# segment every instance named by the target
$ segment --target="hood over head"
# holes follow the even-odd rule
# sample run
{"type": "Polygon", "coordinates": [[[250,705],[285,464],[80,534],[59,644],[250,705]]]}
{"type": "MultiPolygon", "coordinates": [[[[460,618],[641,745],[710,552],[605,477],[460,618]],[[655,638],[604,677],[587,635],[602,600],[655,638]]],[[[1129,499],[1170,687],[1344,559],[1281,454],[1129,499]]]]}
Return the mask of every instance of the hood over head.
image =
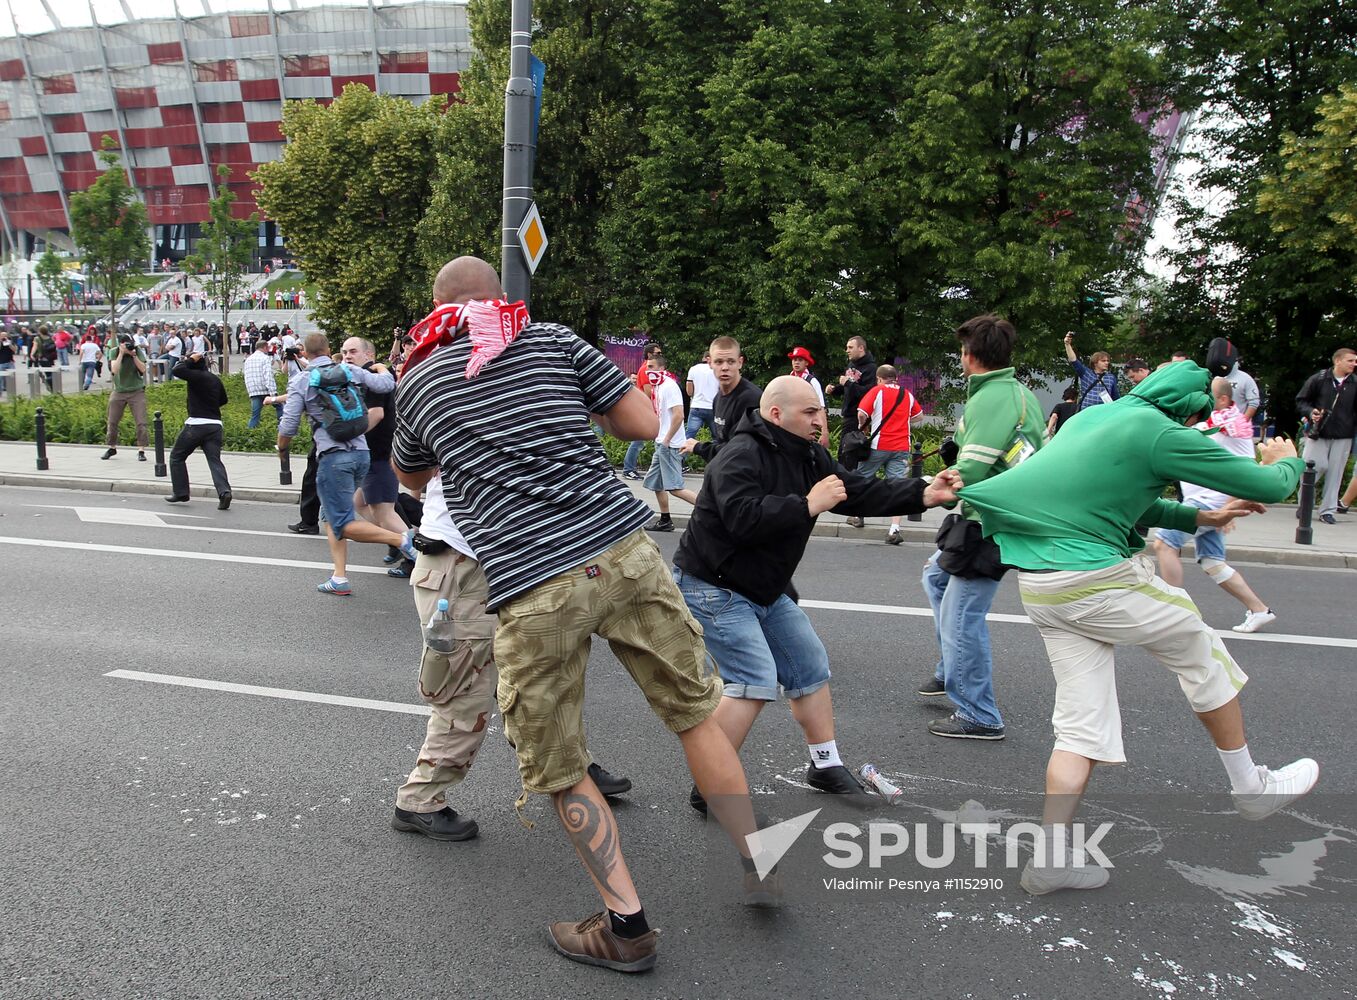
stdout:
{"type": "Polygon", "coordinates": [[[1180,422],[1198,414],[1211,411],[1214,405],[1208,389],[1212,377],[1208,371],[1190,360],[1170,363],[1158,369],[1138,384],[1125,398],[1144,401],[1169,416],[1180,422]]]}

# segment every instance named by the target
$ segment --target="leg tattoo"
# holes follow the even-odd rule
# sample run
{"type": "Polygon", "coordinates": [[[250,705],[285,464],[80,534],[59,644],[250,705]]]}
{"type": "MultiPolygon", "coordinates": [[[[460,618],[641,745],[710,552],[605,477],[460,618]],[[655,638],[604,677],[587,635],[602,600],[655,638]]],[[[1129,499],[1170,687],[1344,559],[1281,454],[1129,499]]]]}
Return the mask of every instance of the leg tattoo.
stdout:
{"type": "Polygon", "coordinates": [[[569,793],[556,796],[557,811],[568,835],[582,860],[601,889],[615,898],[619,896],[610,881],[619,859],[617,834],[615,824],[610,817],[605,817],[602,808],[585,795],[569,793]],[[603,835],[599,845],[593,845],[593,841],[601,828],[603,835]]]}

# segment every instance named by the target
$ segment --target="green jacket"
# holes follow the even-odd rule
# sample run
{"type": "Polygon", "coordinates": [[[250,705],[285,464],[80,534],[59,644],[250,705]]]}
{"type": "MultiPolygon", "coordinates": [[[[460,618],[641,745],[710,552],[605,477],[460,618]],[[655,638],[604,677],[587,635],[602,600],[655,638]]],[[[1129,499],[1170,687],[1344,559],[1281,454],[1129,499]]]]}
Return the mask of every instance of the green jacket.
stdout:
{"type": "MultiPolygon", "coordinates": [[[[960,449],[955,467],[965,484],[978,484],[1007,470],[1019,459],[1011,450],[1019,443],[1017,429],[1021,428],[1023,440],[1038,449],[1045,443],[1044,417],[1041,406],[1032,393],[1016,380],[1013,367],[969,376],[967,384],[968,399],[953,439],[960,449]]],[[[967,518],[978,519],[978,513],[964,503],[962,509],[967,518]]]]}
{"type": "Polygon", "coordinates": [[[1232,454],[1183,421],[1210,410],[1209,373],[1188,360],[1161,368],[1116,402],[1093,407],[1073,415],[1046,448],[998,480],[968,485],[960,492],[966,503],[979,511],[985,535],[996,540],[1006,564],[1026,569],[1085,571],[1111,566],[1144,548],[1136,524],[1195,532],[1197,509],[1161,498],[1168,483],[1183,479],[1240,498],[1272,503],[1285,499],[1295,488],[1304,465],[1298,457],[1262,467],[1249,458],[1232,454]]]}
{"type": "MultiPolygon", "coordinates": [[[[117,372],[112,372],[112,386],[114,391],[129,392],[144,390],[145,386],[145,379],[143,373],[139,372],[130,359],[124,359],[117,372]]],[[[112,346],[105,350],[106,359],[110,365],[119,357],[119,345],[115,339],[112,346]]],[[[145,366],[148,362],[145,352],[138,347],[135,352],[137,358],[145,366]]]]}

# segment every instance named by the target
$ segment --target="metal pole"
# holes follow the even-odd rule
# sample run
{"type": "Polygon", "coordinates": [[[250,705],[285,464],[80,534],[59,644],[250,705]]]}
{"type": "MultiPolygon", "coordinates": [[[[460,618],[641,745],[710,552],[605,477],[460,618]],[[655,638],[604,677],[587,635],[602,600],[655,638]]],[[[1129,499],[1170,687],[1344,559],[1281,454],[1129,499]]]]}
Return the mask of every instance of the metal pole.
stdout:
{"type": "Polygon", "coordinates": [[[533,201],[531,124],[534,92],[529,66],[532,6],[531,0],[512,0],[511,20],[510,76],[506,86],[502,212],[501,279],[508,300],[530,304],[531,275],[518,241],[517,232],[533,201]]]}
{"type": "Polygon", "coordinates": [[[36,467],[38,471],[49,471],[49,464],[46,449],[46,439],[45,416],[43,407],[38,406],[35,413],[35,429],[37,452],[36,467]]]}
{"type": "Polygon", "coordinates": [[[1312,521],[1315,493],[1316,469],[1315,461],[1307,461],[1301,477],[1298,500],[1299,504],[1298,514],[1299,520],[1295,536],[1295,544],[1311,545],[1313,538],[1312,521]]]}
{"type": "MultiPolygon", "coordinates": [[[[913,445],[913,450],[911,456],[911,477],[917,479],[921,478],[923,474],[923,467],[924,459],[920,443],[916,440],[913,445]]],[[[908,521],[915,522],[921,521],[922,517],[921,513],[913,513],[906,515],[908,521]]]]}
{"type": "Polygon", "coordinates": [[[161,411],[157,410],[154,414],[153,429],[156,460],[154,470],[155,477],[162,478],[167,476],[167,468],[165,460],[163,420],[161,411]]]}

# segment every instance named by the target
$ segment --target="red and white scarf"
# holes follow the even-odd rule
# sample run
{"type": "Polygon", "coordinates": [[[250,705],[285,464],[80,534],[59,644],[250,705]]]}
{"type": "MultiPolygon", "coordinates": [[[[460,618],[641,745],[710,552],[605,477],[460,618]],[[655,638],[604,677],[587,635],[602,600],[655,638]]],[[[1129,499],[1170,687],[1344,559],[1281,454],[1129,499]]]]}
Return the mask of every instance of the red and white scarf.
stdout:
{"type": "Polygon", "coordinates": [[[467,379],[475,377],[485,365],[502,353],[531,321],[525,304],[521,301],[510,303],[503,300],[475,300],[465,303],[452,303],[440,305],[411,329],[409,334],[415,343],[401,374],[408,373],[412,367],[439,347],[451,344],[460,330],[464,328],[472,344],[472,352],[464,372],[467,379]]]}

